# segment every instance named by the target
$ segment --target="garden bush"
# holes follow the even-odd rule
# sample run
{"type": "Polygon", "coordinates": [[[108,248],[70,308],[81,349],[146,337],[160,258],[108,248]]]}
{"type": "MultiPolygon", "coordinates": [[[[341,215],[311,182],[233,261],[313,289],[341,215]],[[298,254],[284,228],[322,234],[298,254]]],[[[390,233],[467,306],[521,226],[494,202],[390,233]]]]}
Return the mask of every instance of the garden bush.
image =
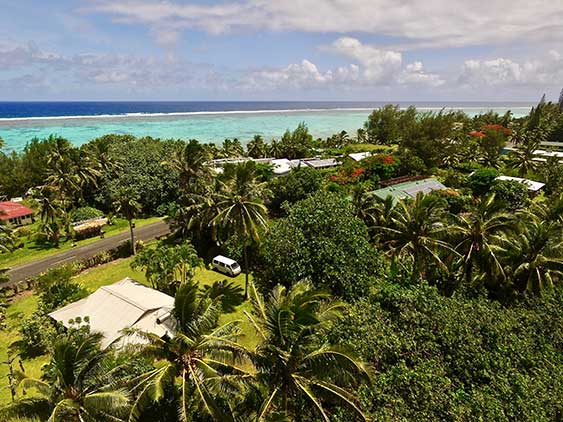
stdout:
{"type": "Polygon", "coordinates": [[[476,170],[469,176],[468,181],[468,185],[476,195],[483,195],[488,193],[496,178],[500,175],[497,169],[491,168],[482,168],[476,170]]]}
{"type": "Polygon", "coordinates": [[[102,217],[105,216],[103,212],[97,209],[92,207],[87,206],[85,207],[81,207],[73,210],[71,215],[73,223],[79,222],[91,219],[102,217]]]}
{"type": "Polygon", "coordinates": [[[368,293],[372,285],[372,278],[381,274],[383,270],[382,260],[370,243],[367,228],[363,221],[356,217],[350,203],[344,196],[335,193],[319,192],[287,208],[288,216],[273,223],[260,248],[260,268],[256,275],[263,285],[272,286],[276,284],[291,285],[303,279],[310,279],[315,286],[331,290],[334,294],[349,298],[359,297],[368,293]]]}
{"type": "Polygon", "coordinates": [[[529,197],[527,186],[520,182],[513,180],[496,180],[492,185],[490,191],[495,194],[495,197],[506,202],[511,210],[515,210],[520,208],[525,205],[529,197]]]}
{"type": "Polygon", "coordinates": [[[38,310],[29,317],[24,319],[21,324],[20,329],[21,340],[20,349],[25,355],[34,356],[47,352],[49,346],[56,335],[56,331],[54,321],[42,311],[38,310]]]}

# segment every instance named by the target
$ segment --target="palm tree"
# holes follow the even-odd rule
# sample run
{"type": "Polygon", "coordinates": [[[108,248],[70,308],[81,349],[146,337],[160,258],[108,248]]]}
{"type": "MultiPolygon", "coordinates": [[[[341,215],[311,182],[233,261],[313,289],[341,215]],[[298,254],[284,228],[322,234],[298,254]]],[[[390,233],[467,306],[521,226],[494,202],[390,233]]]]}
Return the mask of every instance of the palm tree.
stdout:
{"type": "Polygon", "coordinates": [[[111,147],[113,140],[111,136],[103,136],[105,137],[98,138],[85,144],[83,148],[89,155],[99,169],[106,174],[111,174],[112,172],[120,170],[121,164],[111,151],[111,147]]]}
{"type": "Polygon", "coordinates": [[[524,177],[529,173],[537,170],[539,166],[539,162],[534,160],[535,156],[535,151],[540,148],[540,139],[527,139],[525,138],[523,142],[518,143],[515,151],[511,152],[509,156],[509,167],[518,170],[519,176],[524,177]]]}
{"type": "Polygon", "coordinates": [[[345,307],[344,303],[330,298],[330,294],[313,289],[309,282],[299,282],[289,289],[279,285],[274,288],[266,301],[252,284],[253,314],[247,314],[259,337],[259,343],[251,357],[255,370],[254,380],[257,384],[262,403],[256,413],[256,421],[264,420],[267,415],[276,414],[282,420],[330,420],[326,404],[335,401],[342,403],[356,412],[360,417],[367,419],[358,406],[358,399],[351,388],[357,387],[360,382],[369,380],[369,371],[365,364],[344,347],[320,340],[331,323],[340,318],[345,307]],[[305,414],[315,419],[304,418],[305,414]]]}
{"type": "Polygon", "coordinates": [[[18,387],[26,389],[37,389],[38,397],[22,398],[0,411],[1,419],[35,416],[51,422],[91,422],[107,420],[121,420],[127,413],[130,403],[129,392],[117,386],[114,376],[121,368],[111,368],[105,363],[110,350],[101,351],[100,346],[102,334],[87,334],[75,329],[67,335],[54,340],[50,363],[45,367],[43,379],[32,378],[21,372],[17,373],[18,387]]]}
{"type": "Polygon", "coordinates": [[[4,139],[0,136],[0,149],[4,148],[6,144],[4,139]]]}
{"type": "Polygon", "coordinates": [[[245,297],[248,297],[248,286],[249,270],[247,249],[249,241],[260,242],[260,231],[267,228],[268,224],[267,217],[267,209],[262,201],[267,194],[264,183],[256,183],[256,166],[254,162],[248,161],[234,166],[229,166],[225,168],[226,183],[222,183],[216,201],[218,213],[211,221],[209,225],[218,227],[228,234],[234,234],[242,238],[243,257],[245,268],[245,297]]]}
{"type": "Polygon", "coordinates": [[[41,221],[41,230],[46,234],[48,239],[53,242],[58,246],[61,231],[60,224],[60,220],[63,216],[64,210],[56,188],[50,185],[46,185],[34,191],[33,196],[39,205],[39,213],[41,221]]]}
{"type": "MultiPolygon", "coordinates": [[[[559,196],[553,195],[542,200],[538,198],[532,202],[529,208],[530,214],[534,215],[542,220],[546,220],[556,222],[563,224],[563,193],[559,193],[559,196]]],[[[528,217],[528,214],[524,213],[524,217],[528,217]]]]}
{"type": "Polygon", "coordinates": [[[270,144],[269,149],[269,155],[275,158],[282,158],[283,152],[281,148],[280,142],[274,139],[270,144]]]}
{"type": "Polygon", "coordinates": [[[139,195],[130,187],[122,187],[117,190],[113,196],[113,203],[116,213],[120,214],[128,221],[130,232],[130,238],[132,250],[132,254],[136,255],[136,248],[134,234],[134,227],[133,220],[141,210],[141,206],[138,201],[139,195]]]}
{"type": "MultiPolygon", "coordinates": [[[[92,187],[96,188],[98,184],[98,179],[101,177],[103,169],[101,164],[92,156],[88,153],[80,149],[77,154],[75,161],[74,173],[78,182],[79,201],[83,199],[83,194],[88,187],[92,187]]],[[[106,165],[110,165],[107,162],[106,165]]]]}
{"type": "Polygon", "coordinates": [[[131,412],[131,418],[137,417],[146,404],[160,401],[169,387],[175,388],[177,377],[181,381],[180,392],[179,417],[183,421],[191,421],[193,411],[201,411],[210,415],[214,420],[227,421],[235,421],[219,404],[219,398],[223,377],[227,380],[227,375],[240,376],[246,373],[236,365],[248,354],[236,341],[239,333],[236,322],[232,321],[218,328],[218,320],[221,312],[219,298],[212,299],[207,295],[199,292],[196,283],[189,281],[180,286],[176,294],[173,312],[176,322],[176,332],[173,338],[161,338],[154,334],[136,332],[150,342],[142,350],[143,356],[150,356],[157,360],[155,368],[137,379],[133,390],[137,397],[131,412]]]}
{"type": "Polygon", "coordinates": [[[253,139],[248,143],[247,148],[247,152],[249,157],[256,158],[264,158],[267,154],[267,145],[264,141],[263,137],[260,135],[255,135],[253,139]]]}
{"type": "Polygon", "coordinates": [[[477,201],[471,213],[456,216],[455,221],[449,228],[457,244],[455,248],[461,256],[461,262],[463,266],[463,276],[467,282],[471,282],[473,278],[473,269],[477,266],[482,274],[486,274],[490,277],[504,277],[504,271],[498,256],[499,252],[507,234],[515,228],[515,221],[500,201],[495,201],[494,195],[490,195],[477,201]]]}
{"type": "Polygon", "coordinates": [[[160,242],[156,248],[146,249],[139,252],[131,263],[131,269],[144,269],[146,278],[150,283],[153,288],[173,296],[176,292],[178,286],[193,278],[196,268],[202,266],[203,262],[198,256],[196,250],[189,241],[184,243],[175,245],[170,245],[160,242]]]}
{"type": "Polygon", "coordinates": [[[370,211],[372,210],[377,199],[372,193],[373,187],[373,183],[370,181],[356,183],[351,190],[351,199],[356,215],[363,220],[367,224],[372,218],[370,211]]]}
{"type": "Polygon", "coordinates": [[[53,187],[59,192],[63,209],[66,211],[71,202],[75,197],[75,195],[81,191],[81,181],[75,170],[75,166],[71,159],[67,156],[61,156],[60,158],[54,159],[55,158],[48,159],[49,166],[47,170],[47,184],[53,187]]]}
{"type": "Polygon", "coordinates": [[[390,225],[375,227],[380,233],[380,238],[390,250],[390,254],[394,257],[409,256],[413,259],[413,277],[422,276],[425,270],[424,266],[429,260],[435,263],[443,270],[447,272],[447,268],[440,257],[439,252],[443,251],[453,254],[457,254],[450,245],[443,240],[448,228],[444,222],[445,212],[444,202],[435,196],[418,193],[414,200],[403,199],[398,201],[392,214],[390,225]]]}
{"type": "Polygon", "coordinates": [[[179,174],[180,188],[186,193],[198,193],[205,184],[210,183],[212,176],[211,169],[208,164],[211,157],[207,148],[196,140],[190,140],[183,150],[177,152],[170,161],[164,161],[163,164],[175,169],[179,174]]]}
{"type": "Polygon", "coordinates": [[[241,142],[236,138],[232,139],[225,139],[222,145],[222,151],[225,157],[239,157],[243,156],[244,152],[244,148],[242,146],[241,142]]]}
{"type": "Polygon", "coordinates": [[[553,286],[555,278],[563,276],[563,246],[562,227],[559,222],[547,221],[530,214],[522,225],[518,235],[510,245],[507,258],[511,271],[511,278],[513,283],[519,291],[538,292],[544,288],[553,286]]]}
{"type": "Polygon", "coordinates": [[[184,238],[188,237],[192,234],[201,239],[211,230],[211,239],[217,239],[216,227],[209,224],[219,212],[217,204],[217,188],[213,185],[208,185],[203,188],[202,193],[194,193],[186,195],[183,199],[184,205],[177,210],[172,221],[173,225],[172,228],[184,238]]]}
{"type": "Polygon", "coordinates": [[[361,128],[359,128],[356,133],[356,139],[357,143],[365,143],[367,139],[366,133],[365,129],[361,128]]]}

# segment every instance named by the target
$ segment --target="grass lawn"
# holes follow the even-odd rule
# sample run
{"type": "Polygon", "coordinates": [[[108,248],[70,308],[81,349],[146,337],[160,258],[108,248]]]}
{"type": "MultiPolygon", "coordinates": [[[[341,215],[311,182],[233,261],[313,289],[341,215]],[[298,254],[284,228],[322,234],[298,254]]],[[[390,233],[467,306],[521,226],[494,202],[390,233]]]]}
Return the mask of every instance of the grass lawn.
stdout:
{"type": "MultiPolygon", "coordinates": [[[[37,297],[29,291],[14,299],[7,309],[7,328],[0,331],[0,362],[5,362],[8,358],[10,345],[19,339],[18,329],[22,320],[32,314],[37,309],[37,297]]],[[[130,266],[131,258],[119,260],[94,268],[85,271],[75,278],[91,292],[104,285],[114,283],[126,277],[131,277],[142,283],[148,283],[143,272],[131,270],[130,266]]],[[[253,328],[244,315],[244,311],[250,311],[251,307],[250,303],[244,302],[236,307],[234,312],[223,314],[220,320],[220,325],[236,320],[240,321],[240,326],[243,333],[240,342],[248,347],[254,347],[258,341],[253,328]]],[[[217,281],[228,280],[244,289],[244,277],[243,273],[234,279],[206,268],[200,268],[196,270],[195,280],[204,285],[210,285],[217,281]]],[[[47,362],[47,356],[43,355],[30,359],[24,359],[23,364],[26,372],[32,376],[40,377],[41,373],[41,366],[47,362]]],[[[0,405],[8,403],[10,399],[7,376],[9,367],[5,364],[0,364],[0,405]]],[[[13,367],[17,368],[17,364],[13,367]]]]}
{"type": "MultiPolygon", "coordinates": [[[[36,260],[44,258],[50,255],[70,249],[72,246],[72,241],[64,239],[60,243],[59,247],[54,247],[47,245],[38,244],[33,239],[23,238],[24,246],[10,253],[4,253],[0,254],[0,268],[12,267],[36,260]]],[[[114,224],[104,227],[105,235],[107,237],[125,232],[129,230],[128,222],[124,219],[116,218],[114,224]]],[[[149,224],[153,223],[162,219],[162,217],[152,217],[144,219],[135,219],[136,228],[149,224]]],[[[78,241],[76,243],[79,247],[99,240],[98,236],[78,241]]],[[[39,223],[35,223],[29,227],[32,231],[37,229],[39,223]]]]}

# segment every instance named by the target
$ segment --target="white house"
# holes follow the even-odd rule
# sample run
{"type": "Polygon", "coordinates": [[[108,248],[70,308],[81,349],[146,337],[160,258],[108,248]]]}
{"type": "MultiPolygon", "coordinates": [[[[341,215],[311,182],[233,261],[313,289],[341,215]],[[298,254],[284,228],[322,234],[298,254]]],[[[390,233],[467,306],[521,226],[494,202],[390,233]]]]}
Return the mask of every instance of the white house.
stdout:
{"type": "Polygon", "coordinates": [[[144,343],[145,339],[135,335],[122,337],[122,329],[131,328],[155,334],[162,338],[166,336],[172,337],[175,333],[174,320],[171,314],[174,304],[174,298],[161,292],[150,288],[130,278],[126,278],[109,286],[103,286],[87,297],[48,314],[52,318],[68,328],[72,319],[88,317],[91,331],[103,333],[102,347],[105,348],[115,343],[119,347],[133,343],[144,343]]]}

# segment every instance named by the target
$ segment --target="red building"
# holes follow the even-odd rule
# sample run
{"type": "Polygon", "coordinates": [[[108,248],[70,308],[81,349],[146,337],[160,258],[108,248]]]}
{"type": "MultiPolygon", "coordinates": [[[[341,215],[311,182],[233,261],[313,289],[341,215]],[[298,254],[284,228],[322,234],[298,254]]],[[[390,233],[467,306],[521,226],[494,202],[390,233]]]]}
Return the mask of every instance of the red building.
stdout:
{"type": "Polygon", "coordinates": [[[12,226],[17,226],[29,224],[33,222],[33,217],[34,211],[31,209],[19,203],[10,201],[0,202],[0,220],[12,226]]]}

